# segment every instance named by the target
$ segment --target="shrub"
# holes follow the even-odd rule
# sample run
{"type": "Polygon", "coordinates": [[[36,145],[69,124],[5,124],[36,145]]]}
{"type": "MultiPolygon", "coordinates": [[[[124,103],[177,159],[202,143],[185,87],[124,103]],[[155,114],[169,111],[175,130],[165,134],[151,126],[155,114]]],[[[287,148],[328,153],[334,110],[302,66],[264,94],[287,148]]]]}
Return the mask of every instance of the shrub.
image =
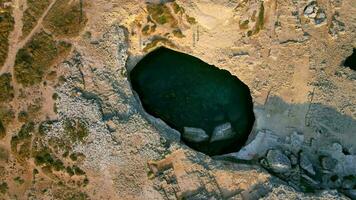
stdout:
{"type": "Polygon", "coordinates": [[[22,27],[23,36],[26,37],[36,25],[38,20],[42,15],[46,9],[50,4],[51,3],[50,0],[27,0],[27,8],[24,13],[23,18],[23,29],[22,27]]]}
{"type": "Polygon", "coordinates": [[[168,23],[172,25],[170,26],[174,26],[176,23],[174,18],[170,11],[170,9],[164,4],[147,4],[147,9],[149,14],[153,20],[157,23],[161,25],[168,23]]]}
{"type": "Polygon", "coordinates": [[[66,134],[72,142],[76,142],[78,141],[83,142],[86,137],[88,136],[89,132],[87,127],[84,121],[79,119],[78,120],[68,119],[64,121],[63,127],[66,134]]]}
{"type": "Polygon", "coordinates": [[[1,120],[0,121],[0,139],[4,138],[6,135],[6,130],[1,120]]]}
{"type": "Polygon", "coordinates": [[[52,31],[53,34],[59,37],[71,37],[79,35],[80,31],[84,28],[87,21],[87,19],[83,10],[83,6],[82,1],[61,0],[57,0],[57,1],[53,6],[46,17],[45,16],[44,23],[45,27],[52,31]]]}
{"type": "Polygon", "coordinates": [[[6,182],[4,182],[0,184],[0,193],[5,194],[7,192],[8,188],[8,186],[6,182]]]}
{"type": "Polygon", "coordinates": [[[2,74],[0,77],[0,102],[4,102],[11,101],[14,97],[14,89],[11,84],[12,78],[11,74],[9,73],[5,73],[7,74],[2,74]]]}
{"type": "Polygon", "coordinates": [[[34,36],[30,42],[26,44],[24,48],[20,49],[16,57],[14,70],[16,81],[21,84],[25,86],[29,86],[40,83],[42,81],[45,74],[47,72],[51,65],[53,65],[58,58],[67,54],[70,50],[71,45],[67,43],[61,42],[56,42],[52,36],[42,31],[34,36]]]}
{"type": "Polygon", "coordinates": [[[2,13],[0,7],[0,68],[4,63],[7,57],[8,53],[9,42],[8,39],[10,34],[14,27],[14,20],[9,10],[4,10],[2,13]]]}

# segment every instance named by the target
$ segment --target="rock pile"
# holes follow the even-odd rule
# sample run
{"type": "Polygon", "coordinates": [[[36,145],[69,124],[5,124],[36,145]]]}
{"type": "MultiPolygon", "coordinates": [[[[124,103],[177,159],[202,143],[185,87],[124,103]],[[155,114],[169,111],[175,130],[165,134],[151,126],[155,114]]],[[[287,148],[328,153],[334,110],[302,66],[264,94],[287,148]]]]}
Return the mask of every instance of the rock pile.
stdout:
{"type": "Polygon", "coordinates": [[[312,1],[305,7],[304,12],[304,16],[310,19],[314,20],[315,25],[318,25],[326,23],[326,14],[324,10],[319,7],[316,1],[312,1]]]}
{"type": "Polygon", "coordinates": [[[327,144],[321,145],[320,139],[312,139],[312,143],[305,142],[305,138],[303,134],[299,132],[294,132],[289,136],[285,138],[278,138],[272,131],[266,130],[260,130],[252,141],[238,152],[226,155],[226,157],[233,157],[239,160],[259,160],[260,164],[269,171],[287,182],[297,190],[308,191],[312,191],[322,189],[338,189],[343,191],[348,197],[355,198],[356,178],[356,155],[352,155],[342,147],[339,143],[327,144]]]}

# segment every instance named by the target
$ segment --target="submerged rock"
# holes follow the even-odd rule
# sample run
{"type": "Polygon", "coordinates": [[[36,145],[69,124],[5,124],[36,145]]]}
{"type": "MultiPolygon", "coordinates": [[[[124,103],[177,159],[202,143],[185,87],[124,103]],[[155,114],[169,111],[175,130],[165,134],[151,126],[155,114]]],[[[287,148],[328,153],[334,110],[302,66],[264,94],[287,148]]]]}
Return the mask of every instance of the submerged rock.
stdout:
{"type": "Polygon", "coordinates": [[[232,138],[233,138],[235,133],[232,131],[232,127],[230,123],[227,123],[220,125],[216,127],[215,128],[211,137],[210,143],[211,142],[213,142],[222,140],[226,140],[232,138]]]}
{"type": "Polygon", "coordinates": [[[305,153],[301,152],[300,155],[300,167],[307,172],[312,175],[315,175],[316,174],[312,163],[309,159],[305,153]]]}
{"type": "Polygon", "coordinates": [[[206,141],[210,138],[209,137],[203,129],[197,128],[188,127],[184,127],[184,130],[182,134],[182,137],[186,140],[190,142],[195,142],[197,143],[206,141]]]}
{"type": "Polygon", "coordinates": [[[215,137],[211,142],[207,141],[198,143],[190,141],[183,137],[182,140],[189,146],[208,155],[216,155],[238,151],[246,141],[254,123],[253,103],[249,88],[235,76],[232,75],[227,71],[208,64],[199,59],[189,55],[161,47],[151,52],[142,59],[133,69],[130,73],[130,78],[133,88],[137,93],[146,112],[156,117],[161,119],[173,128],[183,133],[185,127],[198,127],[203,129],[211,138],[216,127],[227,122],[231,122],[231,132],[222,132],[228,140],[219,140],[223,137],[215,137]]]}

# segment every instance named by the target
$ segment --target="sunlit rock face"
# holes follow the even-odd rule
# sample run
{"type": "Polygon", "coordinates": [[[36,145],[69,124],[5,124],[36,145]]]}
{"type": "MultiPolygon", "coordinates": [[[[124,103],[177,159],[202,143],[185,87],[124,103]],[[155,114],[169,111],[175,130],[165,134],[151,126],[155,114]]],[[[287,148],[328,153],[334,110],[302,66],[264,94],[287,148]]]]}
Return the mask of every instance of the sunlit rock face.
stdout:
{"type": "Polygon", "coordinates": [[[253,105],[249,88],[241,81],[237,77],[232,75],[227,71],[208,64],[199,59],[189,55],[161,47],[145,56],[134,68],[130,73],[130,77],[133,89],[137,92],[143,106],[147,113],[161,119],[173,128],[181,132],[181,136],[182,141],[192,148],[209,155],[215,155],[227,153],[239,150],[246,141],[251,130],[255,119],[253,111],[253,105]]]}

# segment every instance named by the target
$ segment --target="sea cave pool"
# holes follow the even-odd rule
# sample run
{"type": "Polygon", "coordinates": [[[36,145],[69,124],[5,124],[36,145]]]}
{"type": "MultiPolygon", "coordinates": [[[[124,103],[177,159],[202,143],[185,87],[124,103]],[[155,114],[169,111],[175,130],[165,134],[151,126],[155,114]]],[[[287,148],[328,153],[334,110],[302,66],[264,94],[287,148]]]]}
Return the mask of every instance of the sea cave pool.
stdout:
{"type": "Polygon", "coordinates": [[[201,60],[193,56],[163,47],[161,47],[149,53],[134,67],[130,73],[130,79],[133,90],[137,93],[145,111],[149,114],[164,121],[168,125],[172,128],[178,130],[181,134],[181,140],[190,147],[211,156],[229,153],[239,150],[246,141],[250,133],[255,120],[253,109],[253,103],[249,88],[244,83],[227,71],[208,64],[201,60]]]}

